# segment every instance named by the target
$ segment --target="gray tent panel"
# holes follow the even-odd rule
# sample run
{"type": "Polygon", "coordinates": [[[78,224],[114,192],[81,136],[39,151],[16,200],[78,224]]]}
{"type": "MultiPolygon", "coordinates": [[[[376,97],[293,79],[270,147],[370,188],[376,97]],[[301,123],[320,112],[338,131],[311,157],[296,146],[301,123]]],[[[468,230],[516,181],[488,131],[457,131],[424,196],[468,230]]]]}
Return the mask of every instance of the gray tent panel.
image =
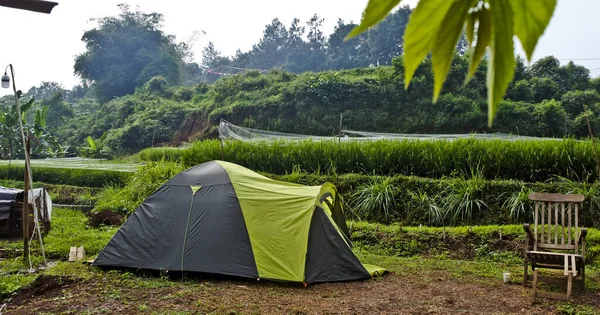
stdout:
{"type": "Polygon", "coordinates": [[[310,283],[336,281],[371,279],[370,275],[332,224],[328,217],[321,208],[317,208],[314,212],[312,218],[309,232],[307,256],[305,271],[306,282],[310,283]]]}
{"type": "Polygon", "coordinates": [[[190,187],[182,186],[162,186],[139,207],[128,219],[94,261],[93,265],[102,266],[113,266],[162,270],[170,270],[181,266],[181,253],[188,211],[192,195],[190,187]]]}
{"type": "MultiPolygon", "coordinates": [[[[241,208],[232,184],[205,186],[196,192],[193,208],[190,214],[190,221],[186,239],[183,270],[256,278],[259,277],[244,219],[241,208]]],[[[173,270],[180,270],[183,268],[176,268],[173,270]]]]}

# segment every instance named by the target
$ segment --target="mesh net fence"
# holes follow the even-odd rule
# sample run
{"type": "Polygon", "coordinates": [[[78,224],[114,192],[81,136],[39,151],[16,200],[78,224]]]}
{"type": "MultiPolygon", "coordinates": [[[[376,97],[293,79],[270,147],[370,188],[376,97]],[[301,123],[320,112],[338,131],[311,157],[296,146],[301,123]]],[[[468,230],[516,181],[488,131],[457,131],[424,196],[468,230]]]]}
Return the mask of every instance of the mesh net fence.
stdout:
{"type": "Polygon", "coordinates": [[[225,120],[221,119],[218,129],[220,139],[225,140],[238,140],[246,142],[292,141],[303,141],[308,140],[319,141],[330,140],[341,141],[366,141],[389,140],[447,140],[463,139],[502,140],[563,140],[560,138],[552,138],[525,136],[500,133],[480,133],[458,134],[416,134],[394,133],[385,133],[361,131],[342,129],[340,134],[336,136],[319,136],[287,133],[257,129],[239,126],[225,120]]]}

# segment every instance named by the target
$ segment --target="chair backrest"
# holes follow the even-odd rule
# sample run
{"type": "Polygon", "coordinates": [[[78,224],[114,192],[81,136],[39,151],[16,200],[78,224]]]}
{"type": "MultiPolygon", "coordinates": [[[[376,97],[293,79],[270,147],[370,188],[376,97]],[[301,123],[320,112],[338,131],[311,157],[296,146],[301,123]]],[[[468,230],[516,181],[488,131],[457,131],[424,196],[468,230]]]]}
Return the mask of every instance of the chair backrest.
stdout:
{"type": "Polygon", "coordinates": [[[562,250],[574,250],[577,255],[579,252],[579,241],[580,229],[578,223],[578,218],[581,211],[581,204],[585,200],[585,196],[580,194],[537,193],[536,193],[532,193],[527,197],[535,202],[534,213],[534,250],[538,250],[538,248],[562,250]]]}

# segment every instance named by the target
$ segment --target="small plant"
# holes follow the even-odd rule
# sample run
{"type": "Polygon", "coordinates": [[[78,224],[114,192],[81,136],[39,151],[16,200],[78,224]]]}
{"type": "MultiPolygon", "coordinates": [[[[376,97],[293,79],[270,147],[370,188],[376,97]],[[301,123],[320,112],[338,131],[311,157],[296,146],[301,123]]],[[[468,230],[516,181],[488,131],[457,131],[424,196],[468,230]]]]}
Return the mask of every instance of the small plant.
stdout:
{"type": "Polygon", "coordinates": [[[391,182],[391,178],[387,177],[381,180],[381,177],[377,177],[369,183],[371,184],[361,187],[354,193],[355,207],[354,207],[359,214],[363,214],[367,216],[371,214],[378,216],[383,215],[386,222],[389,222],[390,214],[396,207],[396,201],[395,196],[398,190],[391,182]]]}
{"type": "Polygon", "coordinates": [[[412,202],[417,204],[411,208],[417,209],[420,207],[424,207],[426,211],[427,215],[427,223],[431,225],[436,225],[443,224],[446,212],[438,206],[439,198],[437,195],[433,197],[428,196],[427,193],[420,189],[415,192],[411,191],[409,193],[412,202]]]}
{"type": "Polygon", "coordinates": [[[459,218],[463,221],[470,221],[473,216],[474,210],[480,210],[487,207],[486,203],[483,200],[479,199],[480,194],[484,186],[484,181],[480,173],[475,173],[468,180],[458,178],[450,181],[450,185],[447,189],[447,193],[444,202],[444,207],[451,218],[453,223],[459,218]]]}
{"type": "Polygon", "coordinates": [[[107,137],[107,133],[105,131],[99,139],[94,139],[89,135],[86,140],[89,147],[84,147],[80,148],[79,152],[80,156],[87,158],[104,158],[109,157],[104,145],[106,137],[107,137]]]}
{"type": "Polygon", "coordinates": [[[510,216],[516,219],[523,218],[527,220],[533,217],[533,203],[528,197],[533,191],[530,187],[522,186],[520,191],[514,194],[510,197],[503,203],[502,207],[510,209],[510,216]]]}

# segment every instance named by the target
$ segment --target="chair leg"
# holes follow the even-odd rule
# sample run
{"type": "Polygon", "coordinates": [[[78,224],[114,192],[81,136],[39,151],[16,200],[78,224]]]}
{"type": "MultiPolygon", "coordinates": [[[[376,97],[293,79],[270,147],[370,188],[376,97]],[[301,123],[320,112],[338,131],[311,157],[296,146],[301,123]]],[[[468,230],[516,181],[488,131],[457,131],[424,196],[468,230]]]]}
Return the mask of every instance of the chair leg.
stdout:
{"type": "Polygon", "coordinates": [[[538,270],[536,267],[533,272],[533,276],[532,293],[532,298],[534,302],[537,295],[537,291],[538,275],[538,270]]]}
{"type": "Polygon", "coordinates": [[[524,283],[523,281],[524,286],[527,286],[528,278],[528,265],[527,261],[524,261],[524,283]]]}
{"type": "Polygon", "coordinates": [[[571,295],[572,291],[572,286],[573,272],[569,272],[568,275],[567,292],[567,300],[570,300],[571,295]]]}

